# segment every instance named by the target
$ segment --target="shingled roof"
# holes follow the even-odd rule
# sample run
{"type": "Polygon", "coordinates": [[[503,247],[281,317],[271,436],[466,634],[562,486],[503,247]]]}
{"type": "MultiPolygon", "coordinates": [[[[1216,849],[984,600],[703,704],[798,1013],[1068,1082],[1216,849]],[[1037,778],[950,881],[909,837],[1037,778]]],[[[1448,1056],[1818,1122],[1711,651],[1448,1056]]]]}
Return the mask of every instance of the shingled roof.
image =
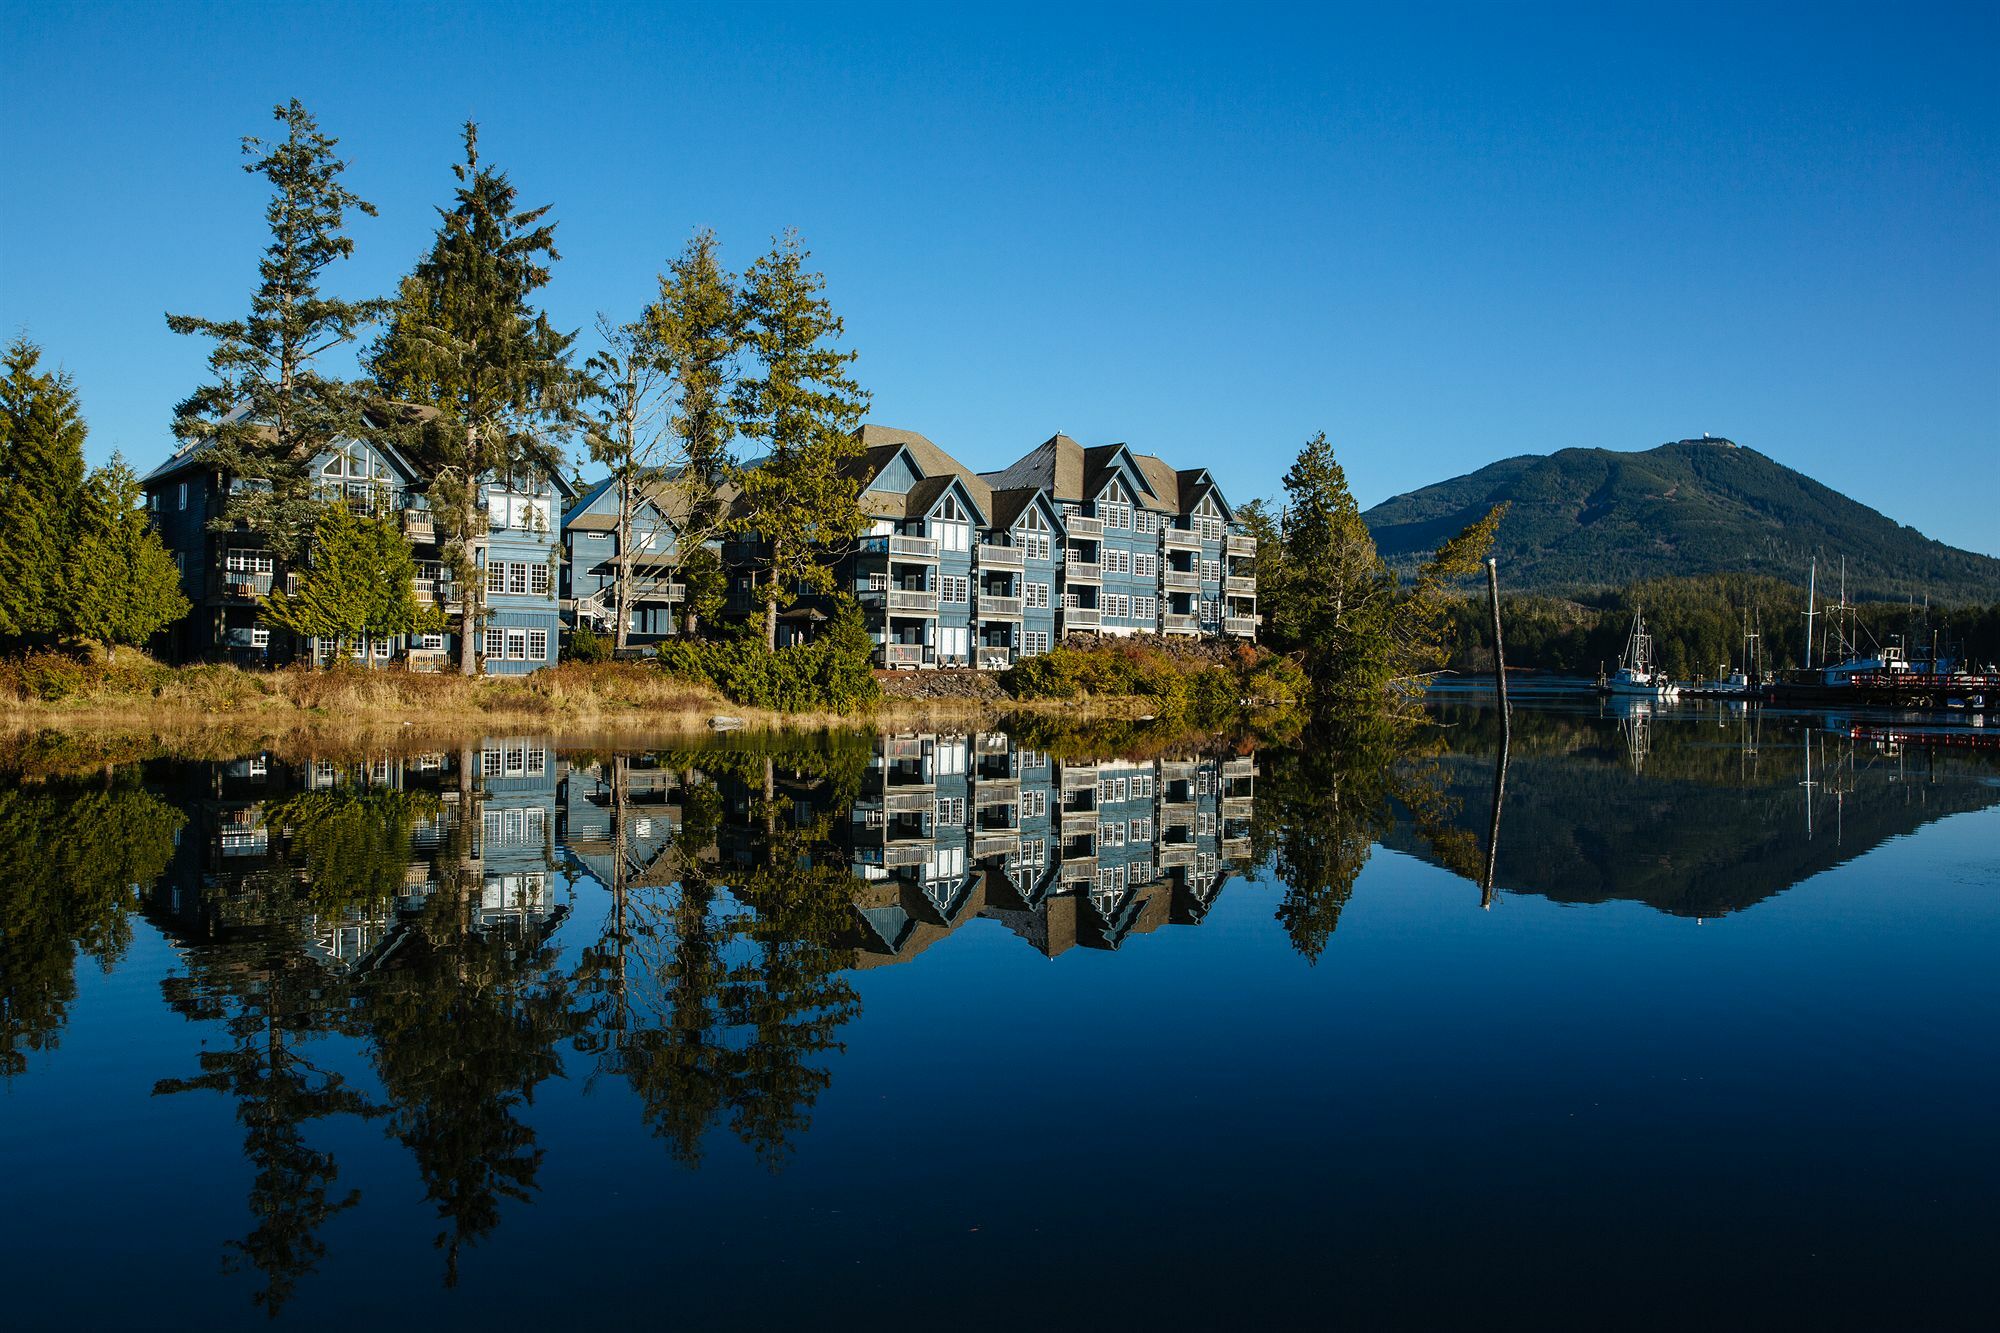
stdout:
{"type": "MultiPolygon", "coordinates": [[[[864,488],[902,451],[907,452],[927,483],[954,476],[964,484],[967,494],[983,518],[992,512],[992,490],[976,472],[917,432],[865,423],[858,434],[865,451],[857,466],[864,488]]],[[[874,517],[901,518],[926,511],[943,492],[944,487],[921,484],[910,492],[899,509],[885,493],[863,491],[863,508],[874,517]]]]}

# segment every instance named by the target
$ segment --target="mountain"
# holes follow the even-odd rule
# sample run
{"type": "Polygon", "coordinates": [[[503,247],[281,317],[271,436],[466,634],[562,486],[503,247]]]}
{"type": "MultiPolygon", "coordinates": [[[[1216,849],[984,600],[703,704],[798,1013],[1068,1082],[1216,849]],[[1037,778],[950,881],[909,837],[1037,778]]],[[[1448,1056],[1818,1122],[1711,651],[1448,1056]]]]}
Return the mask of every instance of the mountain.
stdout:
{"type": "Polygon", "coordinates": [[[1724,573],[1765,573],[1804,584],[1809,557],[1821,555],[1823,587],[1831,562],[1846,556],[1849,596],[1900,600],[1912,596],[1945,602],[2000,601],[2000,559],[1947,546],[1747,447],[1707,438],[1674,442],[1641,453],[1580,448],[1503,459],[1480,470],[1389,499],[1363,514],[1383,556],[1406,570],[1496,503],[1510,504],[1495,545],[1507,587],[1517,591],[1558,591],[1619,586],[1643,578],[1724,573]]]}

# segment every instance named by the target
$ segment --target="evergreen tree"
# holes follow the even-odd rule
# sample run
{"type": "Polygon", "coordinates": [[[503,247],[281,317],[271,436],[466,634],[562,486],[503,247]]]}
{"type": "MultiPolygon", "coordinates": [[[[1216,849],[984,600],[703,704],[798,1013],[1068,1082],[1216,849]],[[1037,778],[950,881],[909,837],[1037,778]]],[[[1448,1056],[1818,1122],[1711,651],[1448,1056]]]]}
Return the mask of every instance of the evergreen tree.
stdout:
{"type": "Polygon", "coordinates": [[[163,627],[187,614],[191,606],[181,590],[181,573],[147,521],[136,475],[115,455],[109,465],[92,473],[84,485],[68,540],[69,556],[61,583],[64,612],[59,626],[64,636],[112,645],[141,646],[163,627]]]}
{"type": "Polygon", "coordinates": [[[310,559],[292,592],[276,586],[264,605],[265,620],[300,637],[330,641],[336,653],[353,644],[365,647],[376,638],[408,634],[433,627],[414,595],[415,563],[409,546],[393,520],[355,515],[344,502],[325,505],[313,533],[310,559]]]}
{"type": "Polygon", "coordinates": [[[0,359],[0,499],[0,634],[9,638],[48,638],[60,631],[62,576],[69,555],[68,528],[83,486],[85,426],[74,386],[66,375],[39,371],[40,347],[18,337],[0,359]]]}
{"type": "Polygon", "coordinates": [[[478,672],[477,628],[483,616],[484,583],[479,574],[489,526],[480,490],[484,481],[551,477],[561,469],[560,439],[565,432],[581,380],[568,362],[573,335],[559,334],[529,298],[548,283],[557,252],[547,206],[517,211],[517,193],[505,173],[479,163],[476,124],[464,129],[465,160],[452,168],[458,183],[452,207],[439,209],[440,225],[430,251],[403,283],[388,326],[372,351],[371,367],[387,395],[422,408],[404,424],[405,448],[434,476],[432,498],[461,600],[460,667],[467,676],[478,672]]]}
{"type": "Polygon", "coordinates": [[[858,353],[833,346],[845,327],[824,296],[824,275],[805,269],[807,253],[789,232],[745,274],[744,299],[748,343],[757,356],[754,371],[737,385],[736,412],[742,434],[764,441],[768,451],[756,464],[733,470],[742,498],[742,527],[758,534],[765,546],[764,635],[767,647],[776,648],[777,613],[801,590],[823,594],[833,591],[832,559],[868,526],[858,504],[859,480],[847,466],[862,453],[856,430],[868,406],[868,396],[847,372],[858,353]]]}
{"type": "Polygon", "coordinates": [[[648,331],[664,362],[672,367],[676,411],[671,426],[678,440],[679,466],[671,485],[677,525],[675,576],[688,587],[683,607],[683,629],[693,635],[701,621],[720,611],[720,599],[696,599],[695,584],[720,575],[719,562],[707,546],[722,536],[728,520],[725,490],[731,467],[729,447],[738,430],[732,410],[745,334],[743,302],[735,278],[720,266],[714,233],[701,229],[661,277],[659,296],[645,314],[648,331]]]}
{"type": "Polygon", "coordinates": [[[175,408],[174,431],[181,440],[203,448],[215,471],[234,480],[220,524],[242,526],[263,536],[281,561],[296,559],[315,516],[312,459],[334,439],[366,432],[364,388],[320,371],[321,359],[350,343],[361,329],[381,316],[384,302],[338,300],[320,290],[327,269],[354,249],[343,229],[349,209],[373,216],[377,210],[340,183],[347,164],[335,155],[337,140],[322,134],[314,117],[295,98],[272,112],[286,132],[276,142],[245,138],[246,172],[266,178],[273,193],[265,211],[271,238],[259,266],[260,282],[246,317],[227,321],[172,314],[166,319],[173,332],[213,339],[208,365],[212,379],[175,408]]]}
{"type": "Polygon", "coordinates": [[[1323,431],[1307,443],[1284,478],[1286,497],[1278,570],[1265,572],[1260,548],[1259,596],[1268,600],[1276,645],[1301,654],[1317,703],[1345,707],[1375,706],[1394,682],[1442,667],[1449,650],[1449,592],[1453,582],[1472,572],[1489,548],[1503,510],[1497,508],[1450,540],[1420,570],[1412,586],[1405,590],[1377,551],[1323,431]]]}

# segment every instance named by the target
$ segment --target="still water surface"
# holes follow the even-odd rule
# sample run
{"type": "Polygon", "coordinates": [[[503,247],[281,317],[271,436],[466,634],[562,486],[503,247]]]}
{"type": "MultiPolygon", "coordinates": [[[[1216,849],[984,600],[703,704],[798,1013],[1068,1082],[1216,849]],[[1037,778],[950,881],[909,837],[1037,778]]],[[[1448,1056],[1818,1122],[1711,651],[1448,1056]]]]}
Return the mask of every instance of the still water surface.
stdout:
{"type": "Polygon", "coordinates": [[[490,1325],[592,1318],[615,1325],[1217,1326],[1272,1315],[1404,1324],[1975,1326],[1995,1309],[2000,1085],[2000,761],[1990,749],[1853,736],[1841,721],[1718,710],[1517,709],[1497,821],[1495,715],[1461,702],[1413,732],[1370,729],[1257,748],[978,733],[584,752],[529,737],[483,737],[434,753],[251,756],[24,775],[0,796],[0,1318],[6,1326],[490,1325]]]}

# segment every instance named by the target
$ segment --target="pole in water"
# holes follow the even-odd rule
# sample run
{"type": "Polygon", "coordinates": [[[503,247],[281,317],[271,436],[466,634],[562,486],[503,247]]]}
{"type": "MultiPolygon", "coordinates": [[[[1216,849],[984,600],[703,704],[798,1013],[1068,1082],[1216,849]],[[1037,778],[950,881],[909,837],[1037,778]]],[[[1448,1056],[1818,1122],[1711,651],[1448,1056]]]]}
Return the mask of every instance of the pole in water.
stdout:
{"type": "Polygon", "coordinates": [[[1497,868],[1497,849],[1511,736],[1511,721],[1505,667],[1501,616],[1497,582],[1497,559],[1490,557],[1486,561],[1494,642],[1496,679],[1499,693],[1502,726],[1501,747],[1496,763],[1487,859],[1482,887],[1482,907],[1491,908],[1497,868]]]}
{"type": "Polygon", "coordinates": [[[1505,668],[1502,626],[1497,580],[1497,559],[1490,557],[1486,560],[1495,656],[1495,672],[1502,714],[1503,729],[1508,726],[1509,699],[1505,668]]]}

